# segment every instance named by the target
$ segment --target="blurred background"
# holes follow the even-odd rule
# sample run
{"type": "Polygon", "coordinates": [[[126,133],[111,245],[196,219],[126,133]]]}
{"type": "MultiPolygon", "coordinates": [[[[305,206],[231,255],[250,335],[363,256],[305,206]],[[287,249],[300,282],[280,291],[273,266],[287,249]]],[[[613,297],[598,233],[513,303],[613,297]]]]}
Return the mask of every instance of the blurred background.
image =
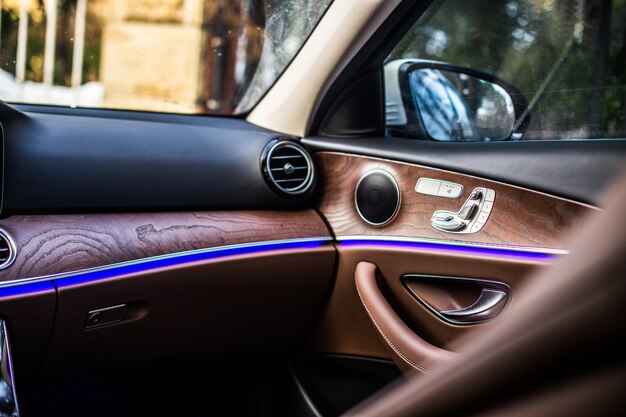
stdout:
{"type": "Polygon", "coordinates": [[[0,38],[0,98],[4,101],[188,113],[232,114],[246,112],[274,81],[298,50],[329,4],[329,0],[12,0],[0,0],[2,12],[0,38]]]}
{"type": "Polygon", "coordinates": [[[484,71],[502,78],[517,87],[524,95],[532,107],[529,127],[523,138],[537,140],[595,138],[617,138],[626,136],[626,0],[436,0],[394,50],[388,59],[416,58],[442,61],[484,71]]]}
{"type": "MultiPolygon", "coordinates": [[[[332,0],[0,0],[0,98],[5,101],[187,113],[240,114],[250,110],[288,65],[330,4],[332,0]]],[[[492,73],[518,87],[532,105],[531,124],[524,139],[623,137],[626,133],[626,0],[436,0],[390,55],[389,59],[414,58],[443,61],[492,73]]]]}

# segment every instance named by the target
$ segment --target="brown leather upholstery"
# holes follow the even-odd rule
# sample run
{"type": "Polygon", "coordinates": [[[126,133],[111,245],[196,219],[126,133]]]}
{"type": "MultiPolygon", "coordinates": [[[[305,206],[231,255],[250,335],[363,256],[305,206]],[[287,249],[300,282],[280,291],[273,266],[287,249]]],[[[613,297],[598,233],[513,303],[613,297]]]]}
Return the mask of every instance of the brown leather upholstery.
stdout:
{"type": "Polygon", "coordinates": [[[472,338],[463,348],[458,358],[441,363],[433,369],[433,375],[415,373],[408,383],[395,387],[351,411],[347,415],[370,416],[444,416],[473,415],[554,416],[623,415],[626,410],[626,398],[623,393],[626,382],[625,348],[623,343],[624,323],[623,307],[626,296],[626,178],[624,176],[606,201],[607,212],[593,215],[572,245],[573,251],[550,268],[542,270],[513,304],[505,317],[472,338]]]}
{"type": "Polygon", "coordinates": [[[395,312],[386,300],[377,283],[376,270],[376,265],[368,262],[361,262],[357,265],[355,276],[357,291],[362,303],[374,325],[380,333],[391,351],[397,364],[405,370],[417,369],[428,374],[428,366],[437,362],[453,356],[451,352],[438,348],[427,342],[414,333],[395,312]]]}
{"type": "MultiPolygon", "coordinates": [[[[355,271],[359,262],[366,261],[377,265],[377,278],[386,298],[408,327],[414,330],[425,341],[440,348],[456,352],[459,341],[479,328],[491,326],[493,321],[471,326],[458,326],[442,321],[428,310],[406,287],[416,290],[422,298],[432,302],[435,296],[431,289],[422,294],[423,287],[414,282],[404,284],[401,277],[407,274],[419,274],[427,276],[463,277],[503,282],[511,288],[513,303],[518,289],[523,289],[536,270],[550,264],[546,261],[496,257],[491,255],[471,254],[448,251],[408,248],[384,245],[346,246],[340,244],[337,248],[338,254],[337,276],[333,283],[328,301],[324,306],[316,324],[312,329],[307,340],[306,351],[362,356],[387,359],[393,359],[392,350],[380,335],[364,308],[355,285],[355,271]]],[[[446,284],[446,297],[450,297],[451,288],[446,284]]],[[[435,301],[434,305],[444,305],[439,301],[435,301]]],[[[469,305],[466,301],[463,306],[469,305]]]]}

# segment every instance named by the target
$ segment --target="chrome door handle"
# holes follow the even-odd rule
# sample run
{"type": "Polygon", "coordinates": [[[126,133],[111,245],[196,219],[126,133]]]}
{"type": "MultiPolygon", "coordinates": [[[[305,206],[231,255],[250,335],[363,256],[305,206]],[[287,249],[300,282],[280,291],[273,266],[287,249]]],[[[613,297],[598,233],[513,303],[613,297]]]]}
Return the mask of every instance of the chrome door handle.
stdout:
{"type": "Polygon", "coordinates": [[[479,322],[491,319],[498,315],[504,309],[508,297],[507,293],[502,290],[491,288],[482,288],[482,291],[477,301],[470,306],[463,309],[440,311],[441,316],[452,322],[461,323],[472,323],[479,322]]]}

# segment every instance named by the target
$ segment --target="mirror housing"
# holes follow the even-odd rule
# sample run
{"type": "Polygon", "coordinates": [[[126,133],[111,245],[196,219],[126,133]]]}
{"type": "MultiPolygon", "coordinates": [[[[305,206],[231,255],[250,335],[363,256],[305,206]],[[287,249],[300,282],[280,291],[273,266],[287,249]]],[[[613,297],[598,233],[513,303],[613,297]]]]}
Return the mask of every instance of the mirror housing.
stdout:
{"type": "Polygon", "coordinates": [[[530,121],[528,105],[525,97],[516,87],[492,75],[472,69],[434,61],[406,59],[391,61],[385,65],[386,125],[389,134],[395,136],[440,141],[459,141],[472,142],[515,140],[520,140],[530,121]]]}

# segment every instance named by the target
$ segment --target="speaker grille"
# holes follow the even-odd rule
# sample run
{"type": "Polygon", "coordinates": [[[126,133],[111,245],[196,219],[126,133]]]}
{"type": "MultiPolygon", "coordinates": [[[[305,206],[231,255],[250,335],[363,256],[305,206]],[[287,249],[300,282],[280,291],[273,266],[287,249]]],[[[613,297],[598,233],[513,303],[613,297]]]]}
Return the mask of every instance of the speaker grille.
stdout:
{"type": "Polygon", "coordinates": [[[362,220],[372,226],[382,226],[387,224],[393,220],[398,212],[400,205],[401,197],[398,185],[392,175],[383,170],[373,170],[364,175],[357,185],[355,192],[355,205],[358,213],[362,220]]]}

